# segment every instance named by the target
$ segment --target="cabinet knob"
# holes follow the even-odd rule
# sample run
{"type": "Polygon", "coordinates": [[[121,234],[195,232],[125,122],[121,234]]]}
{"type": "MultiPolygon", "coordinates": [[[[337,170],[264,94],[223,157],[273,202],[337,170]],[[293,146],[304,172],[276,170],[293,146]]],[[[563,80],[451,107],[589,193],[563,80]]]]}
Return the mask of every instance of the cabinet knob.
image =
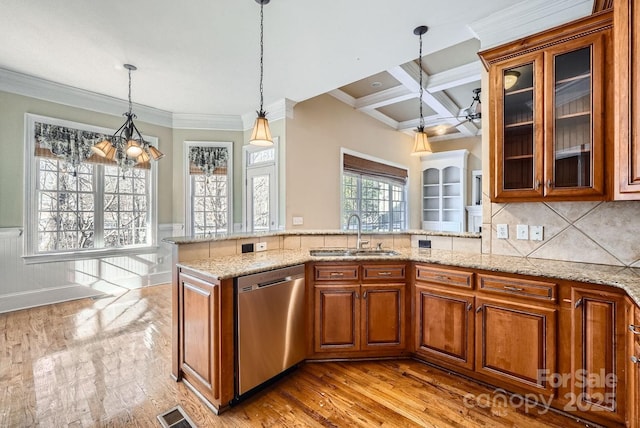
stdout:
{"type": "Polygon", "coordinates": [[[636,325],[630,324],[628,328],[632,333],[636,335],[640,335],[640,326],[636,325]]]}
{"type": "Polygon", "coordinates": [[[634,364],[638,364],[640,361],[640,359],[634,355],[634,356],[629,357],[634,364]]]}

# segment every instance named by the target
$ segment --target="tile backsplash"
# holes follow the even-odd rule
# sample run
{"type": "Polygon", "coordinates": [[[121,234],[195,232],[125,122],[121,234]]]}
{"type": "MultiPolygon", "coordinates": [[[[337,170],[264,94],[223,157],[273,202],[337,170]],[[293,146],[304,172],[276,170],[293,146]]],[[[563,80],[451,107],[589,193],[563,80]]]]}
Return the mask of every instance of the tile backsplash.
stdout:
{"type": "Polygon", "coordinates": [[[640,201],[608,202],[555,202],[533,203],[490,203],[485,194],[482,252],[487,253],[505,255],[523,256],[536,258],[604,264],[611,265],[640,267],[640,201]],[[516,228],[518,224],[533,225],[542,225],[544,229],[542,241],[522,240],[516,239],[516,228]],[[496,224],[507,224],[509,229],[509,239],[497,239],[496,224]]]}

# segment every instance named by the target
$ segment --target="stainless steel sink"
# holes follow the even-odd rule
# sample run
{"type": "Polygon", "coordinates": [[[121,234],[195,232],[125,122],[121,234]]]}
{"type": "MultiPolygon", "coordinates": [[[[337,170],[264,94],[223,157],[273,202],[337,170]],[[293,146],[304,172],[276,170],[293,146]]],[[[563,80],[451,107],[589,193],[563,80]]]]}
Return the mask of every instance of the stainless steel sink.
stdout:
{"type": "Polygon", "coordinates": [[[325,257],[349,257],[372,256],[392,256],[399,255],[399,253],[393,250],[377,249],[340,249],[325,248],[321,249],[310,249],[310,256],[325,257]]]}

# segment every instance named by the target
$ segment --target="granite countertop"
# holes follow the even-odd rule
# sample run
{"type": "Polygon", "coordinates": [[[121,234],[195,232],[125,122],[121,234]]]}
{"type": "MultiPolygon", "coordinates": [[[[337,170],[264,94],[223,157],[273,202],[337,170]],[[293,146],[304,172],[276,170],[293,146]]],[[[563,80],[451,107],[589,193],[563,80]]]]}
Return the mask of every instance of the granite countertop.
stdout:
{"type": "MultiPolygon", "coordinates": [[[[320,229],[304,230],[289,229],[288,230],[248,233],[233,233],[229,234],[225,233],[201,235],[168,237],[163,239],[163,242],[174,244],[185,244],[214,241],[220,241],[236,239],[246,239],[276,236],[282,236],[301,235],[305,236],[322,235],[353,235],[357,233],[355,230],[338,230],[332,229],[324,230],[320,229]]],[[[481,233],[461,232],[441,232],[421,230],[407,230],[395,232],[389,232],[367,231],[362,230],[362,235],[416,235],[456,237],[481,239],[481,233]]]]}
{"type": "Polygon", "coordinates": [[[429,263],[466,268],[560,279],[612,286],[624,289],[635,302],[640,306],[640,269],[624,267],[507,256],[457,252],[442,250],[406,248],[396,250],[399,255],[387,256],[311,257],[308,249],[286,250],[278,250],[219,257],[182,262],[178,265],[193,269],[214,280],[226,279],[313,261],[361,261],[365,260],[378,261],[409,261],[429,263]]]}

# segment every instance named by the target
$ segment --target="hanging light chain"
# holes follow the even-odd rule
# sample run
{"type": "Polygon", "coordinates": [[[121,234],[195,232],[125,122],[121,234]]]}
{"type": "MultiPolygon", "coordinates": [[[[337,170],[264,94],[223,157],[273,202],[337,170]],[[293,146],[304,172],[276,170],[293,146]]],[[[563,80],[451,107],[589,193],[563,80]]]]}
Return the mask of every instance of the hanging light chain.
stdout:
{"type": "Polygon", "coordinates": [[[422,68],[422,32],[419,35],[419,93],[419,113],[420,117],[419,128],[421,133],[424,129],[423,105],[423,81],[422,77],[423,73],[422,68]]]}
{"type": "Polygon", "coordinates": [[[260,1],[260,84],[259,88],[260,94],[260,109],[259,114],[264,114],[263,105],[263,57],[264,45],[263,40],[264,26],[263,21],[264,23],[264,17],[263,13],[264,1],[260,1]]]}

